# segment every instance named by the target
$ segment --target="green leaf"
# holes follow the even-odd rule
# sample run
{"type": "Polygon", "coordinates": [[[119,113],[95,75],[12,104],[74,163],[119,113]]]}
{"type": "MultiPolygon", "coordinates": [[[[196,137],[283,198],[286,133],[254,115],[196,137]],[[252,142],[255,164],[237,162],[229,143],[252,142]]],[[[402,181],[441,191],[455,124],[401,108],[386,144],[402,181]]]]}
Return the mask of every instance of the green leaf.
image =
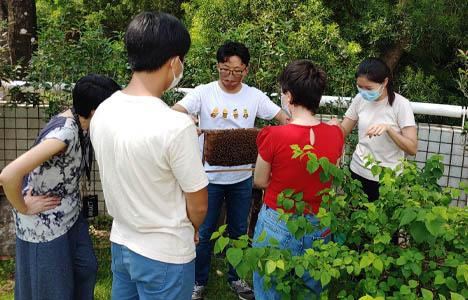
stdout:
{"type": "Polygon", "coordinates": [[[273,238],[270,238],[268,241],[270,245],[275,246],[279,246],[280,244],[277,239],[273,238]]]}
{"type": "Polygon", "coordinates": [[[403,295],[407,295],[411,293],[411,289],[406,285],[402,285],[400,288],[400,293],[403,295]]]}
{"type": "Polygon", "coordinates": [[[226,251],[226,255],[227,259],[231,265],[235,268],[240,262],[241,261],[243,256],[243,252],[241,249],[237,248],[230,248],[226,251]]]}
{"type": "Polygon", "coordinates": [[[457,283],[453,277],[446,277],[445,281],[445,285],[452,291],[456,291],[457,289],[457,283]]]}
{"type": "Polygon", "coordinates": [[[374,177],[375,176],[376,176],[380,174],[382,170],[382,167],[375,165],[371,167],[371,171],[374,177]]]}
{"type": "Polygon", "coordinates": [[[285,189],[285,190],[281,192],[287,197],[291,197],[293,194],[295,190],[293,189],[285,189]]]}
{"type": "Polygon", "coordinates": [[[441,274],[437,274],[434,280],[434,284],[438,285],[443,284],[445,283],[445,279],[443,275],[443,273],[439,273],[441,274]]]}
{"type": "Polygon", "coordinates": [[[468,265],[464,264],[457,266],[457,269],[456,276],[459,280],[460,283],[464,278],[468,286],[468,265]]]}
{"type": "Polygon", "coordinates": [[[277,259],[276,264],[277,268],[284,270],[285,270],[285,265],[284,260],[280,260],[282,259],[278,260],[277,259]]]}
{"type": "Polygon", "coordinates": [[[401,266],[406,264],[407,262],[407,258],[405,256],[401,256],[397,259],[396,264],[400,266],[401,266]]]}
{"type": "Polygon", "coordinates": [[[302,278],[303,275],[305,271],[304,267],[301,265],[296,265],[295,270],[296,275],[300,278],[302,278]]]}
{"type": "Polygon", "coordinates": [[[245,279],[247,276],[250,270],[249,264],[242,260],[236,268],[236,272],[238,273],[239,277],[245,279]]]}
{"type": "Polygon", "coordinates": [[[418,282],[414,280],[409,280],[408,284],[410,288],[414,288],[418,286],[418,282]]]}
{"type": "Polygon", "coordinates": [[[415,263],[411,263],[410,267],[413,273],[419,276],[421,275],[422,269],[421,271],[421,266],[419,264],[415,263]]]}
{"type": "Polygon", "coordinates": [[[293,199],[297,202],[297,201],[301,201],[303,198],[303,192],[299,192],[297,193],[296,193],[292,195],[293,199]]]}
{"type": "Polygon", "coordinates": [[[465,300],[465,298],[461,295],[457,293],[451,292],[450,291],[451,296],[451,300],[465,300]]]}
{"type": "Polygon", "coordinates": [[[440,234],[442,225],[446,222],[439,216],[437,216],[431,213],[428,213],[426,216],[425,224],[426,228],[432,235],[436,237],[440,234]],[[435,218],[432,218],[432,216],[435,216],[435,218]]]}
{"type": "Polygon", "coordinates": [[[220,234],[221,235],[224,233],[227,227],[227,224],[220,226],[218,230],[218,231],[220,234]]]}
{"type": "Polygon", "coordinates": [[[292,209],[294,205],[294,201],[293,199],[285,198],[283,202],[283,208],[284,206],[285,210],[289,210],[288,211],[292,209]]]}
{"type": "Polygon", "coordinates": [[[286,224],[287,227],[290,232],[290,233],[294,235],[298,229],[298,226],[296,221],[294,220],[289,220],[286,224]]]}
{"type": "Polygon", "coordinates": [[[433,300],[434,297],[432,292],[429,290],[422,288],[421,289],[421,293],[423,297],[424,300],[433,300]]]}
{"type": "Polygon", "coordinates": [[[419,222],[415,222],[410,225],[410,233],[413,238],[417,243],[421,243],[425,241],[426,241],[430,244],[433,244],[435,240],[434,236],[431,235],[424,224],[425,223],[419,222]]]}
{"type": "Polygon", "coordinates": [[[215,254],[222,252],[229,242],[229,238],[224,237],[220,237],[216,242],[215,244],[214,251],[215,254]]]}
{"type": "Polygon", "coordinates": [[[274,272],[276,268],[276,263],[274,261],[270,260],[268,260],[266,264],[266,272],[268,275],[274,272]]]}
{"type": "Polygon", "coordinates": [[[300,215],[301,213],[302,215],[305,209],[306,203],[302,201],[298,202],[296,202],[295,210],[296,214],[300,215]]]}
{"type": "Polygon", "coordinates": [[[213,240],[219,237],[220,235],[220,233],[216,231],[215,233],[214,231],[210,239],[211,240],[213,240]]]}
{"type": "Polygon", "coordinates": [[[319,178],[320,176],[320,181],[323,183],[325,183],[329,181],[330,181],[331,177],[331,174],[327,172],[324,170],[323,169],[320,173],[319,178]]]}
{"type": "Polygon", "coordinates": [[[367,267],[368,266],[372,263],[372,261],[369,257],[369,256],[365,255],[367,256],[363,256],[360,262],[360,267],[363,268],[367,267]]]}
{"type": "Polygon", "coordinates": [[[402,216],[400,220],[400,224],[399,226],[400,228],[405,225],[409,224],[411,222],[415,219],[417,215],[415,211],[411,208],[407,208],[402,212],[402,216]]]}
{"type": "Polygon", "coordinates": [[[320,165],[319,164],[317,161],[316,155],[314,154],[311,155],[315,156],[315,159],[311,158],[311,156],[309,156],[309,161],[307,163],[307,168],[306,168],[309,173],[310,174],[311,174],[315,173],[318,169],[320,165]]]}
{"type": "Polygon", "coordinates": [[[322,287],[324,287],[330,282],[331,278],[330,274],[327,272],[329,271],[323,270],[321,276],[320,280],[321,280],[322,287]]]}
{"type": "Polygon", "coordinates": [[[267,234],[266,230],[265,232],[264,230],[261,235],[258,237],[256,241],[259,243],[261,243],[265,241],[267,234]]]}
{"type": "Polygon", "coordinates": [[[381,274],[383,270],[383,265],[382,261],[378,258],[374,260],[373,263],[374,268],[378,270],[381,274]]]}

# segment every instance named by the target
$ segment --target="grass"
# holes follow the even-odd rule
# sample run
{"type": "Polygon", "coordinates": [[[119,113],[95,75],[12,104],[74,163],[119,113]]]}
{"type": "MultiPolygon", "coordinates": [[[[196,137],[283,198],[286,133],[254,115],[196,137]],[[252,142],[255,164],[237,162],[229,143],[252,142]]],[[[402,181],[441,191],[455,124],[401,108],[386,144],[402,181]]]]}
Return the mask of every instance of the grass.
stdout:
{"type": "MultiPolygon", "coordinates": [[[[95,300],[109,300],[111,297],[112,277],[111,266],[111,258],[109,237],[111,222],[109,218],[100,216],[90,221],[90,232],[99,266],[97,274],[97,280],[95,288],[95,300]]],[[[206,291],[205,300],[235,300],[239,298],[232,292],[228,286],[226,276],[228,268],[222,257],[213,256],[209,277],[210,281],[206,291]]],[[[14,258],[0,260],[0,300],[14,300],[14,275],[15,265],[14,258]]],[[[250,285],[253,282],[248,280],[250,285]]]]}

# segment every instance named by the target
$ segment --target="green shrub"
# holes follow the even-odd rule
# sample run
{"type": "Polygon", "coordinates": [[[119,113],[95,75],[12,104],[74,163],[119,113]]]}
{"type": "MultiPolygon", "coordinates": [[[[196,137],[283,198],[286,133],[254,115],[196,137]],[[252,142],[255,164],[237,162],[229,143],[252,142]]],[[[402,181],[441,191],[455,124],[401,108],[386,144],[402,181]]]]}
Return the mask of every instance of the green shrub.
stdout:
{"type": "MultiPolygon", "coordinates": [[[[256,271],[265,278],[266,289],[274,279],[283,299],[303,299],[307,290],[301,277],[306,270],[324,286],[330,285],[321,295],[321,299],[386,299],[390,300],[405,299],[433,299],[434,295],[441,299],[465,299],[468,295],[468,209],[448,206],[459,195],[461,190],[454,188],[443,189],[436,183],[443,173],[442,156],[436,155],[429,158],[424,168],[418,169],[415,163],[403,160],[396,171],[380,167],[376,161],[369,159],[374,174],[380,177],[380,199],[369,204],[359,181],[350,179],[349,169],[341,170],[323,158],[319,160],[304,149],[293,146],[293,158],[308,156],[308,173],[320,172],[321,181],[333,180],[333,188],[322,191],[323,202],[318,214],[321,227],[330,227],[334,236],[333,241],[325,245],[318,241],[313,245],[318,249],[307,249],[303,256],[292,256],[289,250],[276,248],[278,241],[270,239],[270,247],[252,248],[248,246],[252,241],[246,235],[235,241],[223,236],[225,226],[213,234],[212,239],[216,239],[215,253],[223,251],[229,243],[232,247],[226,251],[226,258],[234,266],[241,277],[251,271],[256,271]],[[400,236],[400,245],[390,242],[393,236],[400,236]]],[[[288,189],[278,195],[278,204],[287,209],[295,207],[297,218],[292,218],[292,214],[280,212],[279,218],[285,221],[289,230],[297,239],[315,229],[301,215],[305,206],[298,191],[288,189]]],[[[468,193],[468,184],[460,183],[461,187],[468,193]]],[[[265,239],[263,234],[258,241],[265,239]]]]}
{"type": "Polygon", "coordinates": [[[238,0],[219,0],[215,1],[201,0],[195,0],[183,4],[193,43],[187,62],[187,77],[192,86],[211,81],[219,78],[215,68],[217,48],[227,39],[244,43],[249,49],[251,54],[250,71],[245,82],[268,93],[278,92],[277,77],[279,73],[292,59],[310,59],[326,71],[329,80],[327,94],[349,96],[354,90],[354,71],[360,60],[358,56],[361,51],[360,46],[352,41],[348,42],[341,38],[338,25],[330,20],[331,11],[325,8],[320,1],[276,1],[256,0],[252,1],[238,0]]]}

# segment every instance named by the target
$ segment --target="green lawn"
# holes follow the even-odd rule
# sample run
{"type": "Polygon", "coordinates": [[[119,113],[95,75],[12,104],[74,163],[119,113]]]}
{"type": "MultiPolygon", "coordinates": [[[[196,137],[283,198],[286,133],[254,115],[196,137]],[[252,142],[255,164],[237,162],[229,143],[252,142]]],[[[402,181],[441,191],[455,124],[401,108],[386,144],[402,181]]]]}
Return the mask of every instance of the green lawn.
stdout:
{"type": "MultiPolygon", "coordinates": [[[[109,300],[111,295],[112,277],[112,273],[110,268],[111,260],[109,241],[108,235],[109,235],[110,222],[109,218],[99,217],[91,221],[90,231],[99,265],[97,276],[97,281],[95,289],[95,300],[109,300]]],[[[210,282],[207,289],[205,300],[233,300],[238,299],[236,295],[228,287],[226,278],[227,266],[221,257],[213,257],[210,273],[210,282]]],[[[14,287],[14,258],[0,261],[0,300],[14,300],[14,295],[13,291],[14,287]]]]}

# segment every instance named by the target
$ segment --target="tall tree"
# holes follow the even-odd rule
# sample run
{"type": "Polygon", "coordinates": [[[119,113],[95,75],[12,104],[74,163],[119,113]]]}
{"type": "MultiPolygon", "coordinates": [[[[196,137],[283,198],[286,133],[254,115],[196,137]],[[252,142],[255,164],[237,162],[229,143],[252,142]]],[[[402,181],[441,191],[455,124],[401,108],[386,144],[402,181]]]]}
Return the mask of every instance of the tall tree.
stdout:
{"type": "Polygon", "coordinates": [[[0,18],[5,18],[5,11],[8,24],[8,42],[10,63],[14,65],[20,63],[24,67],[20,75],[24,75],[29,61],[36,47],[37,33],[37,26],[36,7],[35,0],[0,0],[0,18]]]}

